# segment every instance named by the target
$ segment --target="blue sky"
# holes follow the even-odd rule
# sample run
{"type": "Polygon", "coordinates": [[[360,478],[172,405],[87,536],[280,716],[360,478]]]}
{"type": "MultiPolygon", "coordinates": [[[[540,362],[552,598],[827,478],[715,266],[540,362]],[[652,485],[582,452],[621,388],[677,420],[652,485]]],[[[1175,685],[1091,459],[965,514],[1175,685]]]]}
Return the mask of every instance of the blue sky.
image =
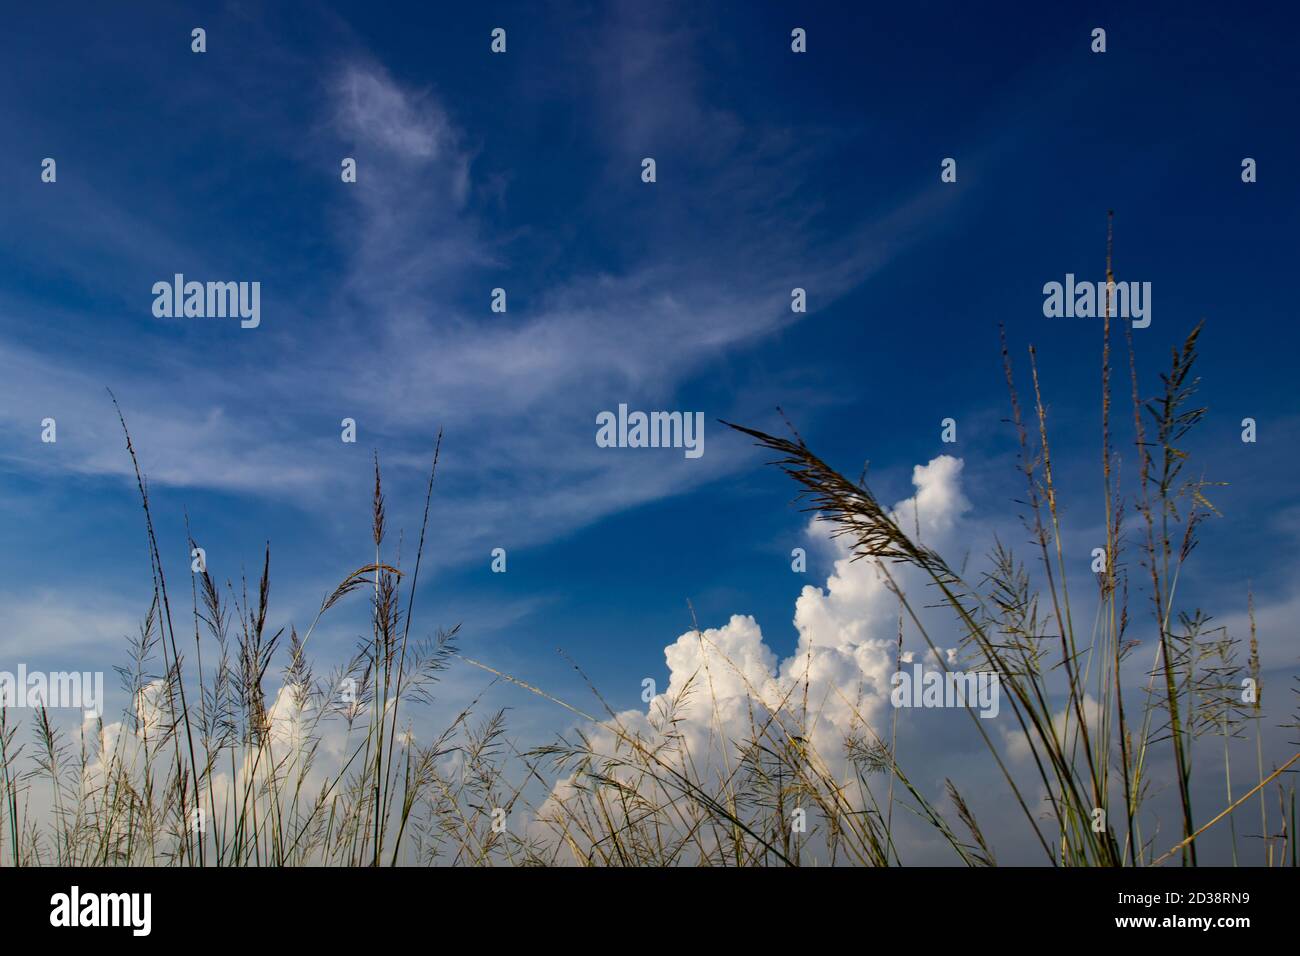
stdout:
{"type": "MultiPolygon", "coordinates": [[[[367,558],[371,453],[383,463],[393,526],[417,532],[426,466],[438,428],[446,429],[417,625],[463,624],[466,651],[560,693],[578,688],[561,646],[618,705],[635,706],[642,676],[664,677],[664,647],[690,626],[689,600],[704,627],[752,613],[778,656],[794,648],[793,603],[803,585],[826,580],[826,562],[792,575],[788,552],[805,541],[790,487],[717,418],[776,429],[778,404],[825,459],[854,472],[867,460],[882,500],[911,495],[910,470],[944,452],[963,458],[963,488],[984,528],[1015,526],[1017,484],[996,329],[1003,323],[1022,369],[1026,344],[1037,345],[1067,497],[1067,533],[1086,555],[1099,512],[1098,323],[1042,316],[1042,286],[1067,274],[1103,278],[1106,211],[1114,208],[1116,277],[1153,283],[1152,326],[1134,333],[1148,384],[1197,320],[1206,318],[1201,372],[1209,417],[1195,440],[1226,518],[1207,527],[1194,586],[1212,611],[1240,619],[1249,581],[1266,622],[1288,623],[1300,597],[1293,560],[1300,519],[1293,483],[1300,429],[1295,385],[1294,265],[1298,202],[1293,15],[1189,4],[1010,7],[998,13],[958,5],[720,4],[490,4],[460,12],[371,4],[61,5],[10,10],[0,45],[0,331],[0,464],[3,595],[13,614],[0,650],[51,664],[111,667],[150,594],[140,510],[106,387],[119,397],[152,484],[160,537],[177,581],[187,577],[184,514],[220,577],[255,573],[269,539],[276,617],[304,626],[325,592],[367,558]],[[179,271],[194,279],[261,281],[262,325],[153,317],[151,285],[179,271]],[[705,412],[706,454],[596,448],[594,415],[619,406],[705,412]],[[959,443],[940,444],[939,421],[958,419],[959,443]],[[508,54],[489,54],[489,32],[507,28],[508,54]],[[1238,440],[1244,416],[1259,420],[1258,444],[1238,440]],[[793,286],[808,289],[808,314],[789,311],[793,286]],[[508,573],[490,573],[491,548],[508,549],[508,573]],[[358,443],[339,442],[341,418],[357,419],[358,443]],[[340,182],[340,159],[357,158],[358,183],[340,182]],[[58,443],[39,442],[43,417],[58,419],[58,443]],[[192,27],[207,29],[208,53],[190,53],[192,27]],[[808,30],[808,54],[789,51],[794,26],[808,30]],[[1089,53],[1094,26],[1107,28],[1108,52],[1089,53]],[[1241,183],[1242,157],[1258,160],[1259,182],[1241,183]],[[489,311],[492,288],[507,289],[509,312],[489,311]],[[958,182],[940,183],[942,158],[958,160],[958,182]],[[57,159],[57,184],[40,182],[42,158],[57,159]],[[639,178],[645,156],[657,160],[657,183],[639,178]]],[[[358,632],[345,614],[324,629],[317,653],[342,658],[358,632]]],[[[1272,634],[1270,667],[1295,662],[1294,633],[1272,634]]],[[[513,696],[525,727],[546,722],[541,704],[513,696]]],[[[461,673],[458,694],[476,693],[483,675],[461,673]]]]}

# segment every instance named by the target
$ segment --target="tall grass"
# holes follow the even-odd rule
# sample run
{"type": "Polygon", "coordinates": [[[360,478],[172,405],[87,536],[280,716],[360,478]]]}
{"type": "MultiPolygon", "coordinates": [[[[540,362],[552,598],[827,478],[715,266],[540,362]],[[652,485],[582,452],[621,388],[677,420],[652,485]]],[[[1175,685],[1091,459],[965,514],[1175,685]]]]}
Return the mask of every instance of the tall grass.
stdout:
{"type": "MultiPolygon", "coordinates": [[[[773,702],[748,682],[746,731],[729,736],[708,663],[650,711],[647,732],[635,728],[594,689],[593,713],[458,652],[458,630],[415,625],[415,597],[441,445],[435,445],[415,559],[409,572],[390,556],[387,510],[377,457],[370,506],[373,553],[326,595],[306,631],[271,625],[270,545],[256,580],[219,581],[206,569],[193,575],[188,622],[175,613],[155,531],[148,487],[119,409],[144,516],[153,594],[120,675],[129,702],[120,725],[85,724],[73,740],[38,709],[25,742],[14,711],[0,708],[0,860],[7,864],[254,866],[444,864],[487,865],[797,865],[810,862],[886,866],[907,862],[894,811],[909,810],[967,866],[995,865],[998,858],[970,804],[950,779],[941,794],[927,793],[898,749],[898,712],[874,728],[864,702],[834,689],[856,719],[831,754],[814,746],[806,678],[773,702]],[[540,748],[517,749],[500,710],[476,717],[477,699],[424,745],[415,741],[413,709],[429,701],[444,670],[458,660],[558,705],[579,723],[540,748]],[[363,595],[370,605],[370,631],[347,663],[317,677],[307,647],[326,613],[363,595]],[[708,702],[711,753],[694,753],[681,726],[696,697],[708,702]],[[33,815],[34,795],[51,808],[33,815]],[[796,810],[809,825],[791,827],[796,810]],[[278,666],[280,690],[268,689],[278,666]],[[322,754],[324,740],[344,742],[322,754]]],[[[1029,773],[1013,773],[1005,749],[968,706],[969,718],[1043,862],[1056,866],[1195,865],[1202,834],[1227,825],[1233,862],[1296,866],[1296,788],[1282,782],[1300,754],[1271,767],[1263,759],[1263,691],[1250,702],[1240,696],[1244,677],[1261,684],[1253,598],[1245,664],[1240,643],[1179,591],[1216,486],[1193,470],[1185,445],[1206,412],[1196,404],[1199,325],[1176,350],[1153,395],[1143,398],[1130,332],[1125,336],[1137,482],[1123,490],[1114,438],[1112,328],[1107,304],[1100,375],[1101,486],[1106,548],[1091,627],[1076,620],[1060,499],[1036,352],[1029,348],[1027,402],[1004,334],[1001,351],[1020,474],[1027,556],[996,540],[976,581],[910,533],[862,479],[849,479],[815,454],[795,431],[783,438],[739,425],[798,487],[803,503],[858,560],[874,563],[899,605],[896,665],[909,629],[948,667],[932,623],[897,572],[917,572],[960,636],[961,664],[995,674],[1028,757],[1029,773]],[[1224,798],[1207,812],[1192,805],[1194,760],[1222,762],[1224,798]],[[1165,786],[1176,795],[1178,838],[1162,833],[1147,807],[1165,786]],[[1256,760],[1248,779],[1233,774],[1228,742],[1254,731],[1256,760]],[[1163,750],[1173,777],[1157,780],[1151,768],[1163,750]],[[1146,680],[1128,686],[1137,665],[1146,680]]],[[[744,678],[744,670],[696,626],[704,657],[744,678]]]]}

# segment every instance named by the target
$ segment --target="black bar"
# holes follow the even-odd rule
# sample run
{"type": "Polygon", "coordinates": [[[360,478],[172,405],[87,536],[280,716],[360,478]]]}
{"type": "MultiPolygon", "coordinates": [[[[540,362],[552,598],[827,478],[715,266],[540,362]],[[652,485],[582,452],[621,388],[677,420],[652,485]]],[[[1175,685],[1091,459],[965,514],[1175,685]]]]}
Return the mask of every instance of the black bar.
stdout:
{"type": "MultiPolygon", "coordinates": [[[[1197,933],[1218,943],[1257,931],[1280,935],[1293,927],[1297,881],[1289,869],[1171,868],[1118,870],[903,868],[886,870],[834,869],[735,872],[707,869],[597,871],[577,868],[468,870],[426,869],[0,869],[0,907],[6,944],[37,937],[85,942],[97,937],[116,945],[250,943],[357,945],[413,934],[441,948],[460,932],[484,934],[495,945],[512,938],[535,946],[546,938],[609,932],[664,938],[692,926],[715,928],[719,938],[761,932],[765,947],[790,934],[861,928],[864,938],[877,932],[912,934],[923,926],[938,934],[977,932],[992,945],[1027,932],[1051,932],[1052,939],[1117,938],[1197,933]],[[81,902],[96,894],[149,894],[149,934],[137,937],[131,927],[52,926],[59,893],[70,898],[75,885],[81,902]],[[1119,924],[1132,919],[1155,921],[1151,925],[1119,924]]],[[[120,900],[114,897],[106,913],[111,917],[120,900]]],[[[141,916],[144,909],[118,911],[141,916]]]]}

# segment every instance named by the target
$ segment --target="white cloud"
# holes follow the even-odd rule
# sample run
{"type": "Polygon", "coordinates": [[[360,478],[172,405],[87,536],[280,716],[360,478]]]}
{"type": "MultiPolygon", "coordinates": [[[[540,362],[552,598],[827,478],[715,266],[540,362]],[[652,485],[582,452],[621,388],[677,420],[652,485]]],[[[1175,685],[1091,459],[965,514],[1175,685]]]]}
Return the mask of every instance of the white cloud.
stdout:
{"type": "MultiPolygon", "coordinates": [[[[683,634],[664,650],[670,675],[668,687],[643,711],[627,710],[616,718],[628,733],[643,735],[653,748],[666,740],[653,724],[656,714],[667,713],[689,684],[692,690],[676,708],[672,732],[680,736],[698,777],[709,780],[734,768],[736,746],[752,736],[752,721],[779,710],[808,715],[803,735],[828,770],[840,780],[849,779],[844,739],[868,726],[885,738],[891,676],[894,669],[897,601],[870,560],[853,561],[842,538],[832,542],[838,556],[824,588],[805,585],[796,602],[794,621],[799,636],[794,652],[780,660],[752,616],[736,614],[724,626],[683,634]]],[[[895,519],[920,528],[922,539],[939,546],[959,532],[962,518],[970,506],[961,489],[961,460],[941,455],[912,472],[916,494],[894,506],[895,519]]],[[[588,731],[599,753],[614,754],[619,738],[608,722],[588,731]]],[[[555,796],[570,792],[573,780],[563,780],[540,814],[544,818],[556,812],[555,796]]],[[[906,588],[909,571],[895,567],[891,571],[906,588]]],[[[809,533],[822,534],[815,521],[809,533]]]]}
{"type": "Polygon", "coordinates": [[[34,588],[22,593],[9,592],[0,596],[5,612],[5,623],[0,635],[0,659],[6,668],[19,660],[34,667],[54,655],[87,661],[77,669],[90,669],[92,663],[103,661],[106,647],[121,648],[124,637],[136,633],[139,627],[140,609],[132,605],[124,598],[102,594],[82,594],[77,602],[70,602],[66,594],[46,588],[34,588]]]}
{"type": "MultiPolygon", "coordinates": [[[[1077,715],[1073,708],[1066,705],[1052,715],[1052,724],[1054,733],[1058,740],[1066,742],[1068,751],[1068,744],[1078,732],[1079,725],[1077,715]]],[[[1029,760],[1033,754],[1028,737],[1022,730],[1004,728],[1008,755],[1017,760],[1029,760]]],[[[1081,707],[1086,722],[1094,735],[1098,727],[1102,726],[1103,714],[1100,702],[1090,693],[1084,692],[1081,707]]],[[[1044,792],[1043,800],[1048,796],[1044,792]]]]}
{"type": "Polygon", "coordinates": [[[0,372],[12,397],[0,414],[9,458],[32,472],[133,477],[104,384],[112,385],[123,404],[146,475],[157,485],[219,489],[337,511],[337,500],[364,502],[370,462],[338,441],[337,422],[345,415],[358,419],[362,444],[380,448],[394,502],[418,493],[432,439],[440,425],[448,429],[439,504],[455,512],[435,561],[452,560],[507,535],[516,548],[542,542],[623,509],[684,492],[750,464],[754,452],[712,422],[737,415],[732,407],[703,408],[709,424],[706,456],[692,463],[662,456],[648,469],[643,454],[604,454],[594,445],[594,415],[623,401],[672,408],[681,385],[704,375],[724,356],[801,318],[788,309],[792,273],[825,305],[865,279],[897,252],[908,225],[933,218],[924,195],[824,247],[765,202],[741,203],[729,185],[735,177],[788,190],[801,180],[796,161],[767,149],[760,161],[738,155],[709,187],[706,175],[693,185],[739,205],[716,225],[723,234],[679,234],[670,248],[655,243],[622,274],[580,273],[533,291],[531,308],[488,320],[457,307],[468,269],[509,262],[471,202],[474,154],[446,108],[431,91],[409,89],[373,63],[353,62],[336,75],[328,136],[361,164],[358,182],[343,188],[332,220],[346,266],[341,274],[292,306],[300,315],[270,315],[252,337],[236,329],[216,354],[210,334],[188,327],[151,328],[146,341],[124,339],[121,350],[48,351],[41,345],[0,347],[0,372]],[[40,446],[33,427],[48,414],[60,419],[59,445],[40,446]],[[152,354],[148,376],[140,375],[141,349],[152,354]]]}
{"type": "Polygon", "coordinates": [[[352,65],[344,70],[337,82],[338,120],[343,128],[363,142],[412,159],[436,159],[452,146],[453,132],[445,113],[438,105],[407,93],[377,69],[352,65]]]}

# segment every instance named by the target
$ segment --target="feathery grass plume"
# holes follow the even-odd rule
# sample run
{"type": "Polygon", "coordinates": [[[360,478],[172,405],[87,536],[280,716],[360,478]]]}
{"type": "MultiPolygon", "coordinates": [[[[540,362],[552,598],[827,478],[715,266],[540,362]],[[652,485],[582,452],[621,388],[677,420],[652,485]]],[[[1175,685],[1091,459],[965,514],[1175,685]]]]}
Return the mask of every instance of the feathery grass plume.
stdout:
{"type": "MultiPolygon", "coordinates": [[[[993,866],[998,856],[953,780],[932,800],[915,781],[899,751],[899,709],[877,728],[862,685],[813,691],[813,649],[773,680],[746,670],[689,614],[700,663],[642,712],[616,712],[575,661],[569,661],[599,706],[584,709],[459,651],[460,627],[415,629],[416,597],[443,434],[435,442],[413,568],[403,570],[401,531],[393,548],[378,453],[369,505],[373,553],[326,594],[307,627],[274,621],[268,541],[255,584],[196,569],[191,588],[194,652],[190,661],[180,651],[146,480],[115,398],[143,510],[150,570],[148,606],[119,674],[127,703],[120,722],[84,722],[74,739],[39,708],[23,743],[12,711],[0,704],[0,859],[17,865],[457,865],[706,866],[901,865],[896,806],[938,835],[960,865],[993,866]],[[561,708],[580,723],[544,744],[523,750],[511,737],[505,707],[476,715],[484,693],[511,684],[561,708]],[[368,596],[370,631],[358,636],[354,654],[318,678],[310,641],[323,617],[360,593],[368,596]],[[427,742],[418,740],[413,709],[429,704],[447,667],[458,660],[490,675],[487,686],[427,742]],[[824,730],[830,703],[849,715],[830,740],[824,730]]],[[[965,708],[1046,862],[1056,866],[1196,864],[1196,839],[1227,819],[1234,861],[1239,860],[1237,809],[1258,797],[1264,863],[1296,866],[1296,793],[1287,776],[1300,754],[1266,769],[1263,761],[1260,645],[1250,591],[1248,653],[1201,608],[1186,607],[1178,587],[1204,520],[1217,513],[1207,496],[1214,483],[1193,473],[1184,446],[1206,410],[1194,404],[1200,324],[1176,350],[1155,398],[1141,398],[1131,331],[1126,329],[1137,465],[1127,492],[1113,434],[1111,319],[1107,294],[1101,364],[1101,464],[1106,556],[1090,638],[1072,613],[1046,396],[1033,347],[1028,350],[1029,404],[1022,406],[1004,329],[999,335],[1031,550],[1023,556],[995,537],[982,569],[970,574],[921,539],[919,511],[910,526],[876,499],[864,473],[852,481],[813,453],[792,426],[790,439],[731,424],[770,452],[800,490],[802,505],[845,543],[851,561],[868,561],[899,608],[893,666],[903,666],[905,632],[911,630],[945,672],[955,665],[995,676],[1002,691],[1010,740],[1025,743],[1027,780],[1044,798],[1033,804],[974,709],[965,708]],[[1199,826],[1190,803],[1193,761],[1215,736],[1220,739],[1226,806],[1199,826]],[[1182,839],[1163,852],[1150,797],[1167,785],[1151,773],[1154,747],[1171,749],[1182,839]],[[1130,563],[1145,568],[1153,615],[1152,659],[1135,666],[1130,563]],[[943,653],[899,571],[909,569],[950,616],[958,637],[952,660],[943,653]],[[1233,779],[1229,741],[1244,735],[1248,720],[1256,726],[1256,778],[1245,794],[1233,779]],[[1137,667],[1146,677],[1137,696],[1124,683],[1137,667]],[[1271,822],[1265,790],[1276,787],[1278,820],[1271,822]],[[1254,680],[1254,700],[1237,694],[1245,678],[1254,680]]],[[[1113,278],[1109,227],[1106,278],[1113,278]]]]}
{"type": "MultiPolygon", "coordinates": [[[[1120,561],[1125,500],[1119,492],[1118,463],[1110,444],[1110,304],[1102,344],[1103,474],[1107,533],[1106,568],[1099,578],[1099,627],[1086,645],[1076,638],[1063,555],[1060,503],[1053,473],[1045,401],[1032,346],[1029,351],[1037,435],[1024,423],[1004,332],[1001,345],[1021,469],[1027,483],[1025,523],[1039,556],[1042,586],[1009,549],[996,539],[981,581],[975,587],[880,504],[864,480],[851,481],[812,452],[792,427],[790,439],[725,422],[777,456],[773,463],[799,485],[802,508],[831,525],[831,538],[845,537],[850,559],[875,563],[913,625],[946,671],[942,656],[890,567],[913,567],[952,613],[961,636],[959,650],[971,666],[997,675],[1049,803],[1056,832],[1052,849],[992,739],[970,713],[1028,824],[1053,863],[1068,865],[1114,865],[1160,861],[1175,853],[1195,865],[1195,838],[1237,808],[1226,747],[1250,712],[1237,696],[1243,670],[1237,661],[1236,643],[1202,611],[1176,608],[1177,582],[1196,546],[1199,523],[1218,512],[1205,494],[1216,483],[1186,476],[1185,438],[1204,417],[1205,408],[1190,405],[1199,381],[1192,376],[1202,326],[1198,324],[1174,354],[1159,397],[1140,400],[1131,337],[1129,343],[1139,467],[1137,509],[1145,524],[1143,559],[1151,576],[1158,640],[1140,724],[1125,707],[1121,669],[1139,643],[1129,638],[1128,580],[1120,561]],[[1149,747],[1171,740],[1184,840],[1160,858],[1142,835],[1142,807],[1152,788],[1146,769],[1149,747]],[[1227,809],[1200,829],[1194,824],[1190,795],[1192,740],[1207,733],[1223,737],[1227,809]],[[1109,775],[1112,759],[1120,766],[1123,794],[1122,833],[1105,810],[1110,801],[1109,775]],[[1050,702],[1058,695],[1056,674],[1064,681],[1065,710],[1056,715],[1050,702]],[[1142,413],[1150,420],[1152,440],[1148,441],[1142,413]],[[1051,610],[1040,616],[1040,600],[1051,610]]],[[[846,744],[861,775],[896,769],[884,746],[857,739],[846,744]]],[[[994,860],[979,836],[968,854],[937,814],[931,820],[968,863],[994,860]]],[[[963,824],[976,833],[968,805],[950,790],[963,824]]],[[[1261,764],[1257,793],[1281,771],[1265,778],[1261,764]]],[[[1258,652],[1252,629],[1252,668],[1258,672],[1258,652]]]]}

